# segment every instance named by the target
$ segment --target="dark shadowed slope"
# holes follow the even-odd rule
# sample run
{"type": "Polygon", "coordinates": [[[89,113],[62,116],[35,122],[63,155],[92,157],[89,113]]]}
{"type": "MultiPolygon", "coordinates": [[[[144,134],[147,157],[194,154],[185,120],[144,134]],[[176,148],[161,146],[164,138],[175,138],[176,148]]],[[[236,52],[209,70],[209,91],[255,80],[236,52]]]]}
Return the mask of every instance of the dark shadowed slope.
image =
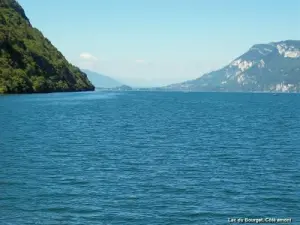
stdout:
{"type": "Polygon", "coordinates": [[[94,90],[94,87],[85,74],[76,67],[70,64],[64,57],[38,29],[33,28],[22,7],[14,0],[0,0],[0,93],[35,93],[69,91],[83,91],[94,90]]]}

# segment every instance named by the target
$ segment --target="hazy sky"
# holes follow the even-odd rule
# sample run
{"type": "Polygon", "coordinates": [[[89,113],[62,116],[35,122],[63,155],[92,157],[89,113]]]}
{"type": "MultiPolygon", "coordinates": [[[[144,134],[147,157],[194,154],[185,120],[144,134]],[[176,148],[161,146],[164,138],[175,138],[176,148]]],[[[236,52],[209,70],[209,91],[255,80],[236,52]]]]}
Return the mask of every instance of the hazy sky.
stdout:
{"type": "Polygon", "coordinates": [[[163,85],[196,78],[209,71],[220,68],[250,48],[253,44],[290,39],[300,40],[300,0],[253,0],[249,1],[237,0],[84,0],[19,0],[34,27],[39,28],[61,52],[74,64],[82,68],[87,68],[112,77],[131,85],[140,86],[163,85]]]}

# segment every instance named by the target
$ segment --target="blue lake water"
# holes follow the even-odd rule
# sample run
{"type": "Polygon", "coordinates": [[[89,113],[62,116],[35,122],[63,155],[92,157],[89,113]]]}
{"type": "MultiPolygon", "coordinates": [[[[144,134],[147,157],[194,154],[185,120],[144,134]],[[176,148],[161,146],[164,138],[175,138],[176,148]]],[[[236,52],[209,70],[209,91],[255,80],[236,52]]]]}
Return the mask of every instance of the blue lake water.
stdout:
{"type": "Polygon", "coordinates": [[[66,93],[0,96],[0,225],[63,224],[137,225],[146,224],[229,224],[228,218],[292,218],[295,225],[300,223],[300,94],[280,94],[275,96],[271,94],[200,93],[124,92],[112,93],[98,92],[66,93]]]}

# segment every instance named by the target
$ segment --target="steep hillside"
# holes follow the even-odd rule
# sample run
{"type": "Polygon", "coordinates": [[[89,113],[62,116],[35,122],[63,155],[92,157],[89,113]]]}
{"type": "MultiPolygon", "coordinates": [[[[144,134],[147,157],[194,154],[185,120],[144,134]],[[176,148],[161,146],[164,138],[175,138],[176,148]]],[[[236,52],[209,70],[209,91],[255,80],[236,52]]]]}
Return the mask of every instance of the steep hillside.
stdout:
{"type": "Polygon", "coordinates": [[[23,9],[16,0],[0,0],[0,93],[35,93],[69,91],[81,91],[94,90],[94,87],[88,79],[87,76],[76,67],[70,64],[64,57],[39,30],[32,26],[23,9]]]}

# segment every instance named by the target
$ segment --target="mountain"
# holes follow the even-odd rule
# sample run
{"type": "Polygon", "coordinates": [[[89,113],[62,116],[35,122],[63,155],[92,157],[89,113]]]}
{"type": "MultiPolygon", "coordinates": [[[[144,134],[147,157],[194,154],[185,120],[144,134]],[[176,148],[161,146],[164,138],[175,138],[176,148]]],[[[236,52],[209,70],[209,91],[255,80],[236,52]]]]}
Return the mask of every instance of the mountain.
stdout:
{"type": "Polygon", "coordinates": [[[114,91],[112,92],[119,91],[137,91],[140,89],[133,88],[127,85],[122,85],[120,86],[108,88],[99,87],[99,89],[97,86],[96,90],[101,91],[114,91]]]}
{"type": "Polygon", "coordinates": [[[114,90],[119,91],[130,91],[135,90],[133,88],[127,85],[123,85],[113,88],[114,90]]]}
{"type": "Polygon", "coordinates": [[[216,71],[205,74],[199,78],[181,83],[169,85],[163,89],[168,90],[202,91],[236,91],[275,92],[300,92],[300,41],[292,40],[286,40],[288,41],[274,42],[267,44],[258,44],[253,46],[244,54],[234,60],[228,65],[216,71]]]}
{"type": "Polygon", "coordinates": [[[113,88],[119,86],[123,85],[122,84],[114,79],[110,77],[88,70],[82,69],[83,72],[87,74],[87,76],[91,82],[96,86],[94,87],[109,88],[113,88]]]}
{"type": "Polygon", "coordinates": [[[32,26],[23,9],[16,0],[0,0],[0,93],[37,93],[50,92],[73,91],[89,91],[94,90],[94,87],[85,74],[78,68],[70,64],[65,58],[40,31],[32,26]]]}

